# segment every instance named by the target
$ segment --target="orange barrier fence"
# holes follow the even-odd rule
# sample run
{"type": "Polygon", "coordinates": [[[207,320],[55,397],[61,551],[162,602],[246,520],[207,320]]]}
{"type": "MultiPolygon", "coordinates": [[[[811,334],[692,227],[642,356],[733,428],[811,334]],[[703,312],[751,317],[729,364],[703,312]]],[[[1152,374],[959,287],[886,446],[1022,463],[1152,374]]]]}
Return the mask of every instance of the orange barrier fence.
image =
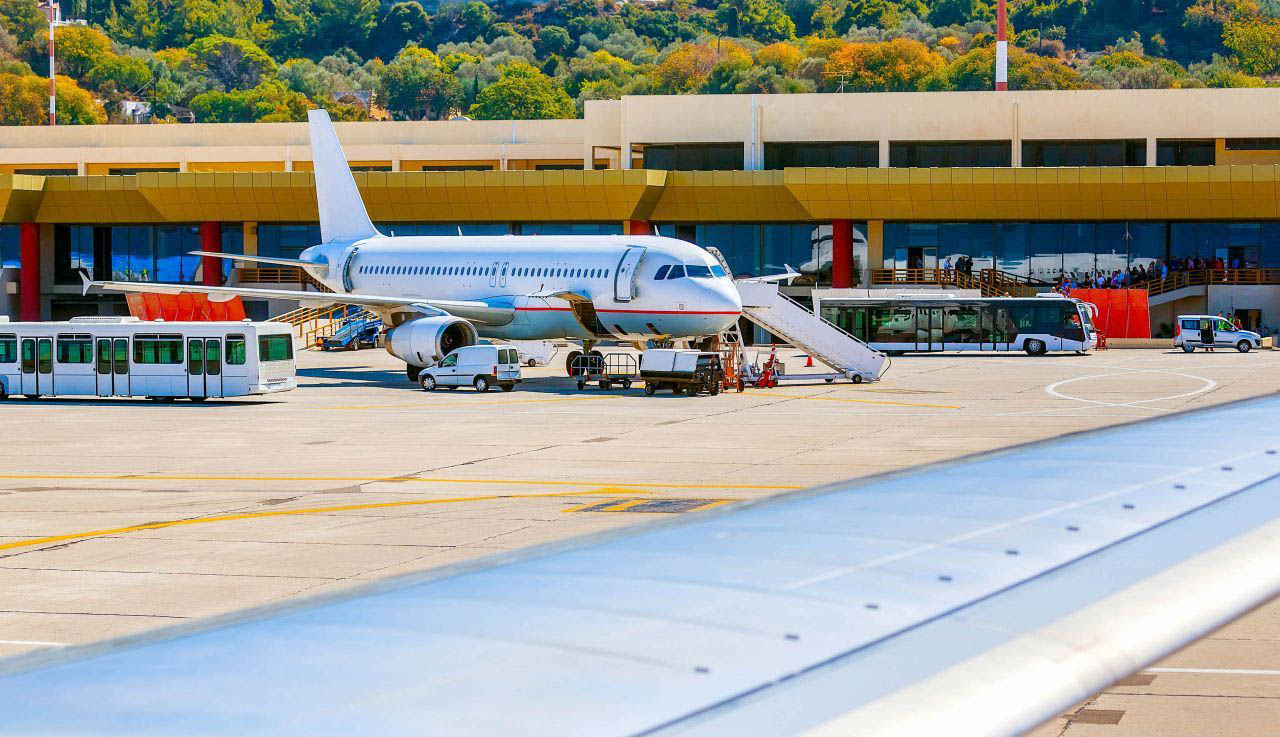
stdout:
{"type": "Polygon", "coordinates": [[[1148,303],[1148,292],[1144,289],[1072,289],[1070,296],[1096,305],[1099,313],[1093,318],[1096,328],[1110,338],[1150,338],[1150,319],[1148,303]]]}
{"type": "Polygon", "coordinates": [[[160,319],[167,321],[240,321],[246,317],[241,298],[237,296],[225,302],[210,301],[207,295],[198,293],[162,294],[150,293],[126,293],[126,299],[131,315],[145,321],[152,321],[160,319]]]}

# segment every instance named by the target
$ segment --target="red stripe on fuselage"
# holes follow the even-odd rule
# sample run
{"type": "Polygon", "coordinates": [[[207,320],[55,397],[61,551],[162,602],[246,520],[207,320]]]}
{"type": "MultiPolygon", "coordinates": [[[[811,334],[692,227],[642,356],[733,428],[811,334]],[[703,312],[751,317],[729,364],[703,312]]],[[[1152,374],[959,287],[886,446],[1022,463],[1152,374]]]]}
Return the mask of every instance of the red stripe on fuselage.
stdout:
{"type": "MultiPolygon", "coordinates": [[[[606,313],[672,315],[736,315],[741,313],[737,311],[699,311],[677,310],[637,310],[615,309],[596,309],[597,313],[606,313]]],[[[571,311],[571,308],[548,307],[516,307],[516,311],[571,311]]]]}

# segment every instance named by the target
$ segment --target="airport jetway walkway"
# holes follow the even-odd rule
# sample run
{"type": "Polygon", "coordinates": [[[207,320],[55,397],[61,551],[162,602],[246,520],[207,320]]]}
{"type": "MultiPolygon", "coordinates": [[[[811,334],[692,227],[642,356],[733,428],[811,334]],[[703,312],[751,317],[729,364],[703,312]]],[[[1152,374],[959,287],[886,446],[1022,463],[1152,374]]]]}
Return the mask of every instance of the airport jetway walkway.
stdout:
{"type": "Polygon", "coordinates": [[[856,376],[865,381],[876,381],[885,369],[887,359],[885,355],[781,293],[776,283],[744,280],[736,282],[743,306],[743,314],[751,321],[821,361],[852,380],[856,376]]]}

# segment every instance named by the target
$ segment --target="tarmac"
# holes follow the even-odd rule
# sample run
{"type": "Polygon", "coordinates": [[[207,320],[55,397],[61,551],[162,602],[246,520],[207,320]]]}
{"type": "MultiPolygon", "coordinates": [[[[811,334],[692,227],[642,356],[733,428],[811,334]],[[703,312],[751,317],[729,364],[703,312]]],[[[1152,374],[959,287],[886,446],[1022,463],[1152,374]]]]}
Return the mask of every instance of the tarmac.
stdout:
{"type": "MultiPolygon", "coordinates": [[[[1109,350],[1088,355],[934,354],[898,356],[882,382],[861,385],[816,383],[699,397],[575,387],[563,374],[563,351],[548,368],[525,369],[526,380],[515,392],[421,391],[404,379],[402,365],[382,351],[299,354],[299,390],[278,395],[194,404],[119,400],[10,400],[0,412],[0,656],[142,632],[170,624],[616,527],[750,499],[1280,390],[1280,352],[1190,354],[1165,350],[1109,350]]],[[[1035,730],[1035,737],[1136,737],[1142,735],[1249,737],[1272,733],[1280,719],[1280,604],[1278,599],[1035,730]]],[[[791,373],[805,372],[795,351],[781,351],[791,373]]]]}

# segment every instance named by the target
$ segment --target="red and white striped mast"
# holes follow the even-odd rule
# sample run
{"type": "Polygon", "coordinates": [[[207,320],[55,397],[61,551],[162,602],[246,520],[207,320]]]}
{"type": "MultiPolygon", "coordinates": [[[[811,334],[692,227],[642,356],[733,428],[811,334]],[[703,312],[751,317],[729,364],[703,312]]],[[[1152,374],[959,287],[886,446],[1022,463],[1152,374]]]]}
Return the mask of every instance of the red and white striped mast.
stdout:
{"type": "Polygon", "coordinates": [[[1008,44],[1007,39],[1007,15],[1006,0],[997,0],[996,56],[995,61],[995,91],[1007,91],[1008,44]]]}
{"type": "Polygon", "coordinates": [[[49,79],[49,125],[53,127],[56,123],[56,95],[54,38],[55,34],[55,26],[58,19],[58,4],[53,0],[49,0],[46,9],[49,22],[48,33],[49,79]]]}

